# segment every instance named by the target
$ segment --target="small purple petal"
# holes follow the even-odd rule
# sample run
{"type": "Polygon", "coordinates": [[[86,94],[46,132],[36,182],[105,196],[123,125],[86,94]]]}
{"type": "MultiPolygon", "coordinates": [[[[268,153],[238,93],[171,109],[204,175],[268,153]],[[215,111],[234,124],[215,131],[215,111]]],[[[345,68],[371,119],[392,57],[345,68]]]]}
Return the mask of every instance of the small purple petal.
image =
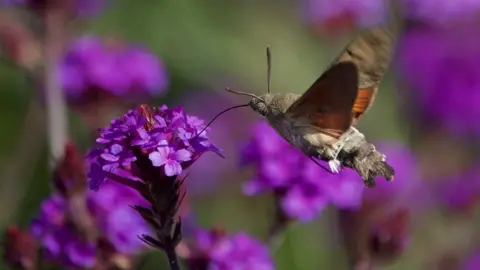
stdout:
{"type": "Polygon", "coordinates": [[[169,160],[165,165],[164,169],[167,176],[172,176],[181,174],[182,170],[182,168],[180,164],[176,161],[172,160],[169,160]]]}
{"type": "Polygon", "coordinates": [[[152,165],[156,167],[159,167],[167,163],[168,161],[168,159],[163,155],[159,152],[153,152],[149,154],[149,159],[152,161],[152,165]]]}
{"type": "Polygon", "coordinates": [[[175,152],[175,156],[174,159],[178,161],[189,161],[191,159],[192,153],[190,151],[183,149],[182,149],[175,152]]]}

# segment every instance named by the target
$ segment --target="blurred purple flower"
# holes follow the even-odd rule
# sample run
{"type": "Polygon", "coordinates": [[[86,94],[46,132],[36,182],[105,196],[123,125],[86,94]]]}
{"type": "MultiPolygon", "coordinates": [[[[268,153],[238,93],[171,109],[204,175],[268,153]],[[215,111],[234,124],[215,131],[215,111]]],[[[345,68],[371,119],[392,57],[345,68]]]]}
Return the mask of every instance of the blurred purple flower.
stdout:
{"type": "Polygon", "coordinates": [[[138,237],[143,234],[150,232],[149,226],[143,219],[131,206],[136,205],[142,205],[146,207],[147,203],[138,192],[126,186],[113,182],[103,184],[100,192],[89,192],[88,200],[92,213],[95,217],[100,228],[103,233],[116,250],[124,254],[135,254],[142,250],[145,246],[143,242],[138,237]]]}
{"type": "Polygon", "coordinates": [[[463,267],[460,269],[463,270],[475,270],[480,269],[480,250],[476,250],[475,252],[471,253],[468,257],[464,262],[463,267]]]}
{"type": "Polygon", "coordinates": [[[64,266],[77,267],[92,267],[95,263],[95,243],[83,240],[80,235],[77,235],[74,227],[69,224],[67,215],[68,207],[67,201],[60,194],[54,194],[42,203],[39,214],[32,223],[31,228],[32,235],[39,240],[41,245],[44,249],[45,255],[47,259],[64,266]]]}
{"type": "MultiPolygon", "coordinates": [[[[72,3],[76,13],[81,16],[88,16],[95,15],[106,6],[109,0],[76,0],[72,3]]],[[[54,1],[50,1],[40,0],[42,1],[34,0],[2,0],[3,5],[32,5],[34,8],[43,7],[50,4],[58,4],[54,1]]]]}
{"type": "Polygon", "coordinates": [[[70,98],[86,98],[85,95],[97,95],[101,93],[107,93],[114,96],[121,96],[127,94],[159,94],[165,91],[168,85],[168,80],[165,68],[157,56],[143,48],[136,46],[125,47],[119,44],[109,44],[97,37],[93,36],[85,36],[73,42],[67,50],[64,59],[60,66],[60,74],[63,87],[70,98]]]}
{"type": "Polygon", "coordinates": [[[473,0],[460,0],[456,1],[440,0],[442,1],[434,0],[401,0],[405,14],[411,19],[417,20],[425,22],[430,22],[434,24],[462,21],[474,19],[480,14],[480,2],[473,0]]]}
{"type": "Polygon", "coordinates": [[[473,209],[477,203],[480,196],[480,167],[478,164],[468,170],[461,173],[461,174],[441,180],[438,186],[440,198],[446,205],[448,208],[456,210],[463,210],[468,211],[473,209]]]}
{"type": "Polygon", "coordinates": [[[357,177],[352,177],[356,174],[349,169],[343,169],[338,177],[325,171],[313,162],[299,150],[290,145],[282,138],[265,122],[260,122],[253,129],[253,138],[243,147],[242,156],[242,165],[253,165],[257,171],[255,177],[244,184],[244,193],[251,196],[267,191],[273,191],[278,198],[283,212],[289,217],[304,222],[309,221],[317,217],[330,202],[338,207],[358,207],[361,203],[361,196],[363,189],[363,181],[357,177]]]}
{"type": "MultiPolygon", "coordinates": [[[[145,244],[137,237],[150,231],[145,221],[132,209],[130,205],[145,205],[146,203],[138,193],[128,187],[115,183],[109,183],[104,185],[100,193],[88,192],[87,201],[88,208],[96,223],[100,232],[119,253],[128,255],[135,254],[145,249],[145,244]]],[[[69,201],[59,194],[55,193],[43,202],[37,216],[33,221],[30,229],[33,236],[38,239],[45,250],[47,258],[63,266],[82,267],[91,267],[96,263],[97,249],[97,242],[85,239],[70,220],[70,214],[69,201]]]]}
{"type": "Polygon", "coordinates": [[[375,189],[365,189],[362,180],[355,171],[343,167],[339,174],[334,175],[321,168],[307,157],[299,150],[290,145],[282,138],[264,121],[254,126],[252,138],[242,149],[242,165],[253,165],[256,169],[255,177],[244,184],[244,193],[251,196],[267,191],[273,191],[279,201],[281,209],[288,217],[304,222],[311,220],[318,216],[325,207],[331,204],[340,209],[359,209],[365,201],[380,201],[390,198],[400,199],[408,195],[414,196],[423,194],[424,190],[420,188],[419,180],[413,155],[408,149],[403,146],[392,143],[383,143],[376,146],[385,153],[390,163],[395,168],[396,178],[394,182],[380,182],[375,189]]]}
{"type": "MultiPolygon", "coordinates": [[[[369,264],[388,263],[397,258],[405,251],[410,242],[410,226],[412,213],[423,211],[430,201],[429,193],[419,176],[415,157],[411,151],[403,145],[392,142],[376,143],[376,148],[386,155],[387,160],[395,170],[396,174],[394,182],[379,182],[375,188],[363,189],[360,207],[348,207],[340,208],[339,215],[339,222],[345,241],[351,262],[356,267],[365,263],[369,264]]],[[[356,173],[350,176],[358,182],[362,181],[356,173]]]]}
{"type": "Polygon", "coordinates": [[[375,188],[371,189],[365,189],[364,194],[364,200],[373,201],[382,201],[387,200],[391,202],[395,200],[404,201],[411,201],[412,198],[415,198],[415,203],[418,208],[420,201],[425,200],[421,204],[424,205],[428,202],[428,195],[420,178],[419,172],[416,163],[416,159],[413,153],[410,149],[401,144],[393,142],[376,143],[376,148],[385,154],[388,161],[395,170],[395,180],[392,182],[379,182],[375,188]]]}
{"type": "Polygon", "coordinates": [[[353,24],[353,26],[368,27],[381,23],[386,19],[388,1],[382,0],[338,0],[333,2],[328,0],[303,0],[303,12],[305,17],[310,21],[317,24],[336,27],[338,23],[343,24],[353,24]]]}
{"type": "Polygon", "coordinates": [[[408,29],[400,39],[398,57],[404,78],[410,85],[412,98],[418,102],[419,109],[429,123],[443,126],[454,133],[461,134],[475,133],[480,135],[480,127],[476,121],[480,116],[480,71],[477,64],[480,60],[480,36],[471,34],[471,29],[455,28],[455,30],[424,29],[408,29]]]}
{"type": "Polygon", "coordinates": [[[91,162],[89,176],[90,189],[97,190],[104,181],[115,175],[132,180],[139,180],[139,175],[135,171],[133,162],[137,160],[134,150],[149,156],[152,166],[163,167],[166,176],[179,175],[185,168],[189,166],[205,152],[211,151],[221,155],[219,149],[211,143],[205,131],[196,136],[204,127],[200,120],[192,116],[186,115],[180,107],[170,109],[166,106],[150,109],[147,105],[142,105],[137,108],[129,111],[123,117],[112,120],[109,127],[101,129],[100,136],[97,140],[99,147],[92,149],[88,156],[91,162]],[[190,136],[180,136],[185,135],[185,131],[191,132],[190,136]]]}
{"type": "Polygon", "coordinates": [[[207,231],[205,230],[198,230],[194,238],[193,249],[194,252],[188,260],[192,269],[224,270],[245,269],[271,270],[275,269],[273,261],[266,246],[262,243],[243,232],[228,236],[223,232],[216,230],[207,231]],[[199,266],[204,266],[200,268],[195,268],[199,266]]]}

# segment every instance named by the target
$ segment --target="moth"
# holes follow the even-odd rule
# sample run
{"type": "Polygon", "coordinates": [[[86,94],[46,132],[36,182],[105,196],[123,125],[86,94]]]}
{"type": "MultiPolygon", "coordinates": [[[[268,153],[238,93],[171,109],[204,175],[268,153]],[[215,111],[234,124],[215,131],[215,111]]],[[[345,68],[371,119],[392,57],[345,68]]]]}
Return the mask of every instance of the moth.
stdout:
{"type": "Polygon", "coordinates": [[[328,161],[331,173],[338,173],[342,166],[349,167],[357,171],[367,187],[375,187],[375,177],[381,176],[391,182],[394,177],[394,170],[386,161],[385,155],[377,151],[374,145],[368,142],[363,134],[354,127],[372,105],[379,87],[380,82],[391,61],[394,36],[387,27],[375,27],[361,33],[348,44],[343,51],[303,95],[270,93],[271,53],[267,46],[267,93],[259,96],[249,93],[235,91],[228,88],[226,90],[232,93],[251,96],[252,98],[248,105],[256,112],[264,116],[269,124],[290,144],[300,149],[318,165],[328,170],[323,166],[314,159],[328,161]]]}

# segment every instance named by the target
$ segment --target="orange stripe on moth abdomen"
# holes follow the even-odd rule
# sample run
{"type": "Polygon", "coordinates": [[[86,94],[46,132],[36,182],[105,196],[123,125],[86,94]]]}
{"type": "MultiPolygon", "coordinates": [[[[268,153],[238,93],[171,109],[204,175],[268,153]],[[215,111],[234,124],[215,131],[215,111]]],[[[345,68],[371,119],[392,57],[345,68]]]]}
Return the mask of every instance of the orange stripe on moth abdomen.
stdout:
{"type": "Polygon", "coordinates": [[[374,93],[374,89],[372,88],[363,88],[358,90],[358,93],[352,110],[355,116],[358,116],[364,113],[371,103],[372,98],[374,93]]]}

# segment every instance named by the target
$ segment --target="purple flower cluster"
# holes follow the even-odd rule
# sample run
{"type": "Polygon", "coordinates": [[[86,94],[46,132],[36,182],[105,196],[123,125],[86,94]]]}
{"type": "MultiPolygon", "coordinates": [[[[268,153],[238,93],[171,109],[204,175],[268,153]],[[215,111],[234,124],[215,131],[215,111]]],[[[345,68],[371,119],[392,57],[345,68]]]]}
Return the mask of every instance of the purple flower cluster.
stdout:
{"type": "MultiPolygon", "coordinates": [[[[81,16],[85,16],[94,15],[98,13],[110,0],[74,0],[73,3],[74,9],[77,14],[81,16]]],[[[44,3],[49,1],[23,0],[2,0],[4,5],[30,5],[34,6],[43,5],[47,5],[44,3]]]]}
{"type": "Polygon", "coordinates": [[[334,175],[321,168],[307,157],[299,150],[290,145],[282,138],[265,122],[261,122],[253,128],[253,137],[242,150],[242,165],[253,165],[257,170],[255,177],[244,184],[244,193],[248,195],[255,195],[265,191],[272,191],[279,197],[281,208],[288,217],[304,222],[312,220],[318,216],[325,207],[331,204],[340,209],[358,209],[364,200],[372,200],[395,195],[400,192],[411,190],[411,183],[415,183],[418,178],[412,153],[403,147],[391,143],[380,145],[379,149],[386,154],[387,158],[397,172],[396,179],[393,183],[387,182],[380,182],[376,188],[365,191],[362,180],[355,171],[348,168],[343,168],[338,175],[334,175]]]}
{"type": "Polygon", "coordinates": [[[77,235],[73,226],[69,225],[68,214],[68,204],[64,197],[59,194],[53,194],[51,197],[42,202],[39,213],[32,223],[31,228],[31,234],[39,240],[44,250],[46,258],[62,265],[85,267],[92,267],[95,263],[95,247],[96,243],[90,242],[83,240],[77,235]]]}
{"type": "Polygon", "coordinates": [[[97,192],[90,191],[88,199],[92,213],[96,219],[99,227],[102,233],[115,248],[119,252],[123,254],[135,254],[142,250],[145,246],[144,242],[138,238],[141,234],[149,233],[150,229],[148,225],[144,220],[131,206],[138,205],[146,206],[147,202],[140,195],[137,191],[126,186],[113,182],[103,184],[101,191],[97,192]]]}
{"type": "Polygon", "coordinates": [[[304,16],[310,21],[314,23],[327,24],[331,24],[340,20],[352,20],[348,22],[362,27],[366,27],[378,24],[384,21],[387,11],[388,1],[382,0],[338,0],[333,2],[328,0],[303,0],[303,6],[304,16]]]}
{"type": "Polygon", "coordinates": [[[454,2],[446,0],[402,0],[401,3],[402,4],[406,14],[410,19],[419,20],[425,22],[430,22],[435,24],[452,22],[470,20],[478,16],[480,9],[480,1],[464,0],[459,0],[454,2]]]}
{"type": "Polygon", "coordinates": [[[438,194],[447,207],[447,208],[457,210],[472,210],[480,197],[480,167],[477,165],[458,175],[441,180],[438,186],[439,190],[438,194]]]}
{"type": "Polygon", "coordinates": [[[60,72],[61,82],[63,87],[71,98],[75,98],[82,97],[87,94],[94,95],[101,93],[108,93],[115,96],[120,96],[128,94],[143,94],[147,93],[152,94],[164,92],[168,85],[168,80],[165,68],[162,62],[157,56],[145,49],[139,46],[127,46],[119,44],[112,44],[104,41],[94,36],[84,36],[71,44],[66,51],[65,56],[60,66],[60,72]]]}
{"type": "MultiPolygon", "coordinates": [[[[45,251],[46,258],[63,266],[84,267],[92,267],[95,263],[98,249],[96,240],[90,241],[84,238],[72,222],[68,200],[59,193],[54,193],[42,203],[38,214],[31,224],[30,231],[33,236],[38,239],[45,251]]],[[[100,232],[119,253],[130,255],[140,252],[146,246],[137,236],[150,232],[147,224],[129,205],[145,204],[144,200],[132,189],[116,183],[108,183],[99,194],[88,192],[86,204],[100,232]]]]}
{"type": "Polygon", "coordinates": [[[413,29],[406,31],[400,39],[399,52],[400,67],[406,81],[410,84],[411,96],[418,101],[420,111],[430,123],[440,124],[453,133],[462,134],[480,134],[480,127],[476,121],[480,116],[480,71],[477,66],[480,59],[480,38],[476,35],[470,35],[470,29],[458,28],[454,30],[441,30],[429,28],[413,29]]]}
{"type": "Polygon", "coordinates": [[[391,165],[395,168],[395,179],[393,182],[379,181],[374,189],[364,189],[364,200],[371,201],[402,201],[412,202],[412,198],[415,198],[415,206],[424,205],[428,202],[428,197],[425,190],[426,186],[422,183],[417,166],[417,162],[414,153],[408,148],[401,144],[394,142],[383,142],[375,144],[376,148],[386,155],[386,158],[391,165]],[[423,198],[425,201],[421,202],[423,198]]]}
{"type": "Polygon", "coordinates": [[[134,163],[137,159],[135,151],[147,155],[153,167],[163,168],[164,174],[168,176],[180,175],[185,168],[189,166],[205,152],[212,151],[220,155],[221,150],[212,144],[204,131],[200,133],[204,127],[203,120],[196,117],[185,114],[181,107],[171,109],[164,105],[159,108],[151,109],[144,104],[137,108],[129,111],[123,117],[112,120],[110,126],[100,130],[100,136],[97,140],[100,146],[89,153],[91,164],[89,175],[90,188],[96,190],[106,180],[116,175],[127,179],[138,180],[138,175],[134,163]]]}
{"type": "MultiPolygon", "coordinates": [[[[201,260],[208,266],[204,269],[213,270],[253,269],[264,270],[271,270],[275,269],[273,261],[266,246],[262,243],[243,232],[228,236],[215,230],[210,231],[200,230],[195,234],[195,250],[201,254],[201,260]]],[[[196,258],[198,263],[198,258],[196,258]]]]}
{"type": "Polygon", "coordinates": [[[322,210],[330,203],[340,207],[354,208],[360,206],[363,189],[363,183],[352,169],[342,169],[339,175],[333,175],[325,171],[307,157],[299,150],[290,145],[282,138],[265,122],[260,122],[253,128],[253,137],[242,150],[242,165],[253,165],[257,170],[256,176],[244,184],[244,193],[248,195],[255,195],[265,191],[274,191],[280,198],[280,204],[282,209],[288,217],[297,219],[303,222],[309,221],[317,217],[322,210]]]}

